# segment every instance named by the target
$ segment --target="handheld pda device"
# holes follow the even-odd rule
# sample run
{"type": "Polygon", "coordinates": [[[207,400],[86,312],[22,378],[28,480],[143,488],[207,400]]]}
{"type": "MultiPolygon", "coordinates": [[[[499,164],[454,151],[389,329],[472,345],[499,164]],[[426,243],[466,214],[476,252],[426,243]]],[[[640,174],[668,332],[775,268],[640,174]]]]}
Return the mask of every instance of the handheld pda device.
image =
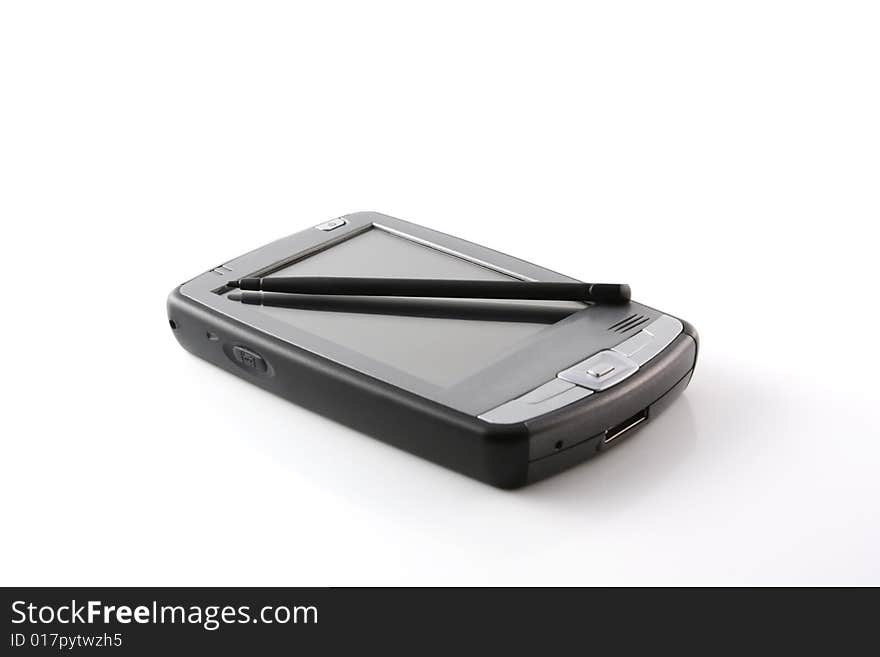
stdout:
{"type": "Polygon", "coordinates": [[[318,296],[306,297],[313,304],[269,305],[242,302],[234,281],[257,277],[360,277],[475,281],[578,282],[572,278],[446,234],[378,213],[360,212],[331,220],[271,243],[204,272],[172,291],[167,306],[170,327],[183,348],[258,386],[341,423],[454,470],[499,487],[516,488],[558,472],[609,448],[646,424],[688,386],[697,359],[698,335],[685,321],[634,301],[612,304],[573,301],[375,298],[364,304],[349,297],[325,303],[318,296]]]}

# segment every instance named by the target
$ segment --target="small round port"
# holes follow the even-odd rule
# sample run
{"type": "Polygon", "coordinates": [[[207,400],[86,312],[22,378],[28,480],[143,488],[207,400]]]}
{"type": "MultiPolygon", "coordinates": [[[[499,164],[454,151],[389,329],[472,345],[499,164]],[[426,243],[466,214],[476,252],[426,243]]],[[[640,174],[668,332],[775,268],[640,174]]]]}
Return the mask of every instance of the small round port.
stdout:
{"type": "Polygon", "coordinates": [[[563,441],[559,440],[561,441],[557,441],[554,446],[556,450],[561,450],[564,444],[563,441]]]}
{"type": "Polygon", "coordinates": [[[169,320],[169,324],[172,330],[175,330],[177,327],[177,325],[175,321],[173,320],[169,320]]]}

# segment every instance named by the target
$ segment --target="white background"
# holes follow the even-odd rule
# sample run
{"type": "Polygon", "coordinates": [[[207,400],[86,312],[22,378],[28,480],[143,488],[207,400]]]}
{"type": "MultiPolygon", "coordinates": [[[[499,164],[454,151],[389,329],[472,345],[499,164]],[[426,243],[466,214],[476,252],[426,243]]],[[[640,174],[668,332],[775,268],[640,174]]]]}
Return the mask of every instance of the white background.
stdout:
{"type": "Polygon", "coordinates": [[[157,3],[4,3],[0,13],[0,207],[6,299],[2,312],[2,457],[0,461],[0,584],[180,585],[549,584],[880,584],[880,449],[876,299],[880,164],[880,18],[876,3],[820,2],[653,3],[453,2],[157,3]],[[246,250],[341,214],[368,209],[411,220],[586,280],[627,280],[640,300],[690,320],[702,335],[701,359],[689,390],[667,413],[620,448],[540,484],[515,492],[499,491],[402,452],[278,399],[182,351],[167,326],[164,298],[175,285],[246,250]]]}

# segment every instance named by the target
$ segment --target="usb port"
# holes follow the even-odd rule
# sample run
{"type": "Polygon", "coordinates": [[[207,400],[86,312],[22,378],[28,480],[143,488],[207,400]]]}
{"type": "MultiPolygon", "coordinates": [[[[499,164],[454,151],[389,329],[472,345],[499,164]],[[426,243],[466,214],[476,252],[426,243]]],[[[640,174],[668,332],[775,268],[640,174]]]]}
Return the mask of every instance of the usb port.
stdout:
{"type": "Polygon", "coordinates": [[[647,420],[648,416],[648,409],[646,408],[624,421],[610,428],[605,431],[604,444],[608,444],[612,442],[628,432],[634,429],[639,425],[647,420]]]}

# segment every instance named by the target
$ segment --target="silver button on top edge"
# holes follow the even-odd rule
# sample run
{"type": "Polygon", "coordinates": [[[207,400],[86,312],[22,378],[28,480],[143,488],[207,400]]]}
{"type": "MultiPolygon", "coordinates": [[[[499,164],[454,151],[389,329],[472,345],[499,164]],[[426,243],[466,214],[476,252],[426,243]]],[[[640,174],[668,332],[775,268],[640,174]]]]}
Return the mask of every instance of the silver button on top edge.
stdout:
{"type": "Polygon", "coordinates": [[[324,231],[330,231],[338,228],[347,224],[347,220],[342,218],[338,218],[323,223],[315,226],[316,229],[324,231]]]}

